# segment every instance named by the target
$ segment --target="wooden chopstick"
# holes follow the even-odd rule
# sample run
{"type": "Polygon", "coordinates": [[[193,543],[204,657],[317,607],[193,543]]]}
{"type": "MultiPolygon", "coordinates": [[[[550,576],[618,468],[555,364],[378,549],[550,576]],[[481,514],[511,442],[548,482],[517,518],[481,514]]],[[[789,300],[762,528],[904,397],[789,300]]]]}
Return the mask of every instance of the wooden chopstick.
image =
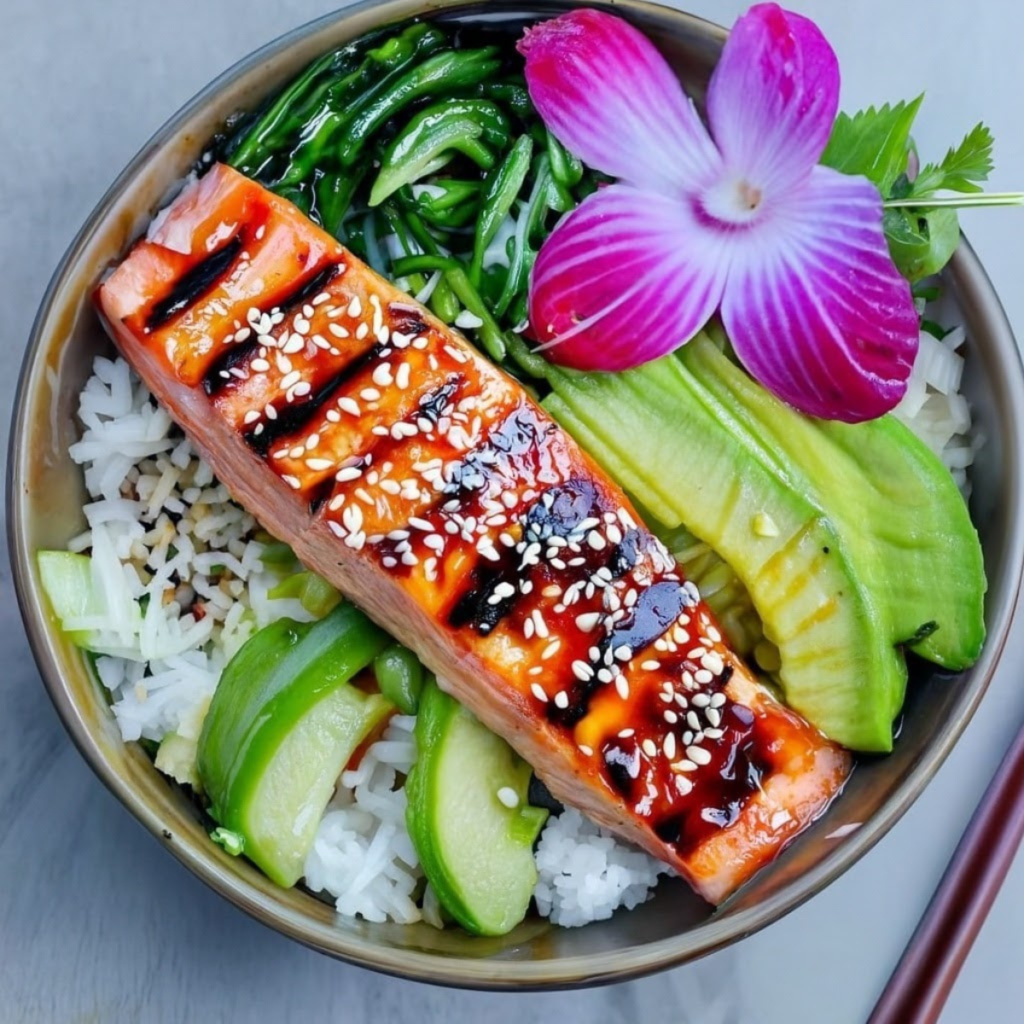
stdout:
{"type": "Polygon", "coordinates": [[[962,966],[1008,872],[1024,834],[1024,728],[1023,724],[971,819],[929,905],[869,1019],[869,1024],[935,1024],[962,966]]]}

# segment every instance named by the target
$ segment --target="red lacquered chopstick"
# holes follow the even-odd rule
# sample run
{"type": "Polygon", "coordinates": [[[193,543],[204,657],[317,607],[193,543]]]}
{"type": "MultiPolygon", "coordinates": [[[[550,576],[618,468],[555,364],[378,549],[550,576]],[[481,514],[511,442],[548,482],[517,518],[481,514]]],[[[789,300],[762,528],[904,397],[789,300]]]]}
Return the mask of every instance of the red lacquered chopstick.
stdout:
{"type": "Polygon", "coordinates": [[[950,991],[1010,867],[1024,834],[1024,729],[1023,725],[981,800],[926,911],[869,1019],[869,1024],[933,1024],[937,1021],[950,991]]]}

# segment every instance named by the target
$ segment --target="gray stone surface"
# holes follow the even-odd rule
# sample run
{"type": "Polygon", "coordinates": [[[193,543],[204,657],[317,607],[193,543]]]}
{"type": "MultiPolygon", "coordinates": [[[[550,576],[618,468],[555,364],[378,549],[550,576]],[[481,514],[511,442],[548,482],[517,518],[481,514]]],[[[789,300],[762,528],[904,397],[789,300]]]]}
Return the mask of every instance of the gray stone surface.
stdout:
{"type": "MultiPolygon", "coordinates": [[[[1020,673],[1024,633],[1018,629],[987,699],[951,759],[911,812],[877,848],[831,888],[772,928],[700,963],[639,982],[591,992],[510,996],[445,991],[379,977],[323,958],[268,931],[206,889],[154,843],[105,791],[71,747],[37,679],[3,563],[0,575],[0,1020],[33,1022],[414,1021],[603,1024],[650,1019],[705,1024],[855,1024],[863,1019],[912,930],[977,799],[1024,712],[1020,673]]],[[[82,219],[129,157],[180,104],[230,63],[279,33],[330,8],[313,0],[116,0],[9,2],[4,10],[0,68],[0,346],[8,367],[0,377],[0,409],[11,408],[16,370],[37,303],[52,269],[82,219]]],[[[922,151],[935,156],[982,116],[991,123],[999,143],[995,188],[1024,187],[1024,145],[1019,106],[1024,87],[1015,4],[1010,1],[789,0],[792,6],[819,19],[841,55],[847,107],[929,93],[918,133],[922,151]]],[[[979,940],[943,1020],[1015,1019],[1024,1000],[1019,954],[1024,900],[1024,872],[1018,864],[979,940]]],[[[1023,212],[979,212],[963,219],[1019,330],[1024,331],[1024,293],[1019,284],[1023,212]]],[[[690,0],[689,6],[712,19],[730,21],[745,4],[736,0],[690,0]]],[[[7,415],[0,420],[6,451],[7,415]]]]}

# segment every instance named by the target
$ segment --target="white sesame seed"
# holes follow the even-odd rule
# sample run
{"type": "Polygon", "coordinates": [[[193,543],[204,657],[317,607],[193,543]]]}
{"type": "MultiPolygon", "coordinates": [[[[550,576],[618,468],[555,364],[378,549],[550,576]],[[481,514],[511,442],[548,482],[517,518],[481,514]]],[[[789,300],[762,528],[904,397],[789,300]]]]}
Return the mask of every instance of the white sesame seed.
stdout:
{"type": "Polygon", "coordinates": [[[598,551],[603,550],[606,546],[606,541],[604,537],[594,529],[587,536],[587,542],[591,548],[598,551]]]}
{"type": "Polygon", "coordinates": [[[632,657],[633,653],[631,648],[626,645],[620,645],[619,647],[615,648],[614,653],[615,658],[621,661],[629,661],[632,657]]]}
{"type": "Polygon", "coordinates": [[[694,745],[686,747],[686,752],[687,758],[699,766],[704,766],[710,763],[712,759],[711,753],[701,747],[694,745]]]}
{"type": "Polygon", "coordinates": [[[284,475],[280,478],[289,485],[293,489],[297,490],[301,488],[301,483],[294,475],[284,475]]]}
{"type": "Polygon", "coordinates": [[[616,690],[621,699],[625,700],[629,698],[629,689],[628,682],[625,676],[620,674],[615,677],[615,684],[616,690]]]}
{"type": "Polygon", "coordinates": [[[372,379],[374,383],[381,387],[385,387],[390,386],[393,382],[391,367],[389,363],[382,363],[375,367],[372,375],[372,379]]]}
{"type": "Polygon", "coordinates": [[[541,612],[538,608],[534,608],[531,614],[534,621],[537,635],[542,639],[546,639],[550,636],[550,632],[541,612]]]}
{"type": "Polygon", "coordinates": [[[675,785],[681,796],[687,796],[693,790],[693,784],[689,779],[682,775],[675,775],[675,785]]]}
{"type": "Polygon", "coordinates": [[[721,723],[721,714],[717,709],[709,708],[706,712],[707,719],[711,726],[715,728],[719,727],[721,723]]]}
{"type": "Polygon", "coordinates": [[[496,795],[499,802],[508,809],[514,809],[519,806],[519,798],[515,790],[507,786],[505,786],[498,789],[496,795]]]}
{"type": "Polygon", "coordinates": [[[359,324],[356,330],[355,337],[359,340],[365,339],[369,333],[369,325],[364,322],[359,324]]]}
{"type": "Polygon", "coordinates": [[[698,731],[701,727],[701,722],[696,712],[692,710],[687,712],[686,718],[687,724],[693,729],[698,731]]]}
{"type": "Polygon", "coordinates": [[[678,721],[678,716],[675,711],[669,709],[664,711],[663,717],[666,722],[670,724],[676,724],[678,721]]]}
{"type": "Polygon", "coordinates": [[[575,620],[575,624],[580,631],[587,633],[591,632],[600,623],[601,615],[599,612],[588,612],[577,616],[575,620]]]}
{"type": "Polygon", "coordinates": [[[701,659],[701,666],[714,675],[720,675],[724,669],[724,663],[722,658],[715,652],[710,652],[701,659]]]}
{"type": "Polygon", "coordinates": [[[317,458],[307,458],[304,463],[309,469],[315,472],[319,472],[328,470],[332,468],[334,464],[331,459],[317,458]]]}
{"type": "Polygon", "coordinates": [[[567,708],[569,704],[569,699],[567,694],[564,690],[557,692],[553,699],[556,706],[561,709],[567,708]]]}
{"type": "Polygon", "coordinates": [[[594,751],[589,745],[583,744],[579,744],[578,747],[579,751],[588,757],[593,756],[594,751]]]}
{"type": "MultiPolygon", "coordinates": [[[[536,682],[531,684],[531,691],[536,698],[537,699],[542,702],[547,703],[549,698],[546,692],[540,684],[536,682]]],[[[534,666],[538,668],[541,666],[534,666]]]]}
{"type": "Polygon", "coordinates": [[[269,371],[271,367],[270,363],[266,359],[260,358],[255,358],[249,363],[250,367],[254,372],[261,373],[265,373],[269,371]]]}
{"type": "Polygon", "coordinates": [[[725,693],[721,692],[716,692],[710,699],[710,706],[713,708],[721,708],[726,702],[727,698],[725,693]]]}
{"type": "Polygon", "coordinates": [[[646,671],[657,671],[661,669],[661,664],[658,660],[649,659],[642,662],[640,668],[646,671]]]}
{"type": "Polygon", "coordinates": [[[664,738],[662,747],[665,757],[670,760],[674,759],[676,752],[676,738],[674,733],[670,732],[664,738]]]}
{"type": "Polygon", "coordinates": [[[657,756],[658,750],[654,741],[649,738],[645,738],[641,744],[641,748],[648,757],[653,757],[657,756]]]}
{"type": "Polygon", "coordinates": [[[720,740],[724,734],[724,731],[718,728],[712,727],[704,730],[704,736],[709,739],[714,740],[720,740]]]}
{"type": "Polygon", "coordinates": [[[714,677],[712,673],[705,669],[699,669],[692,675],[697,684],[705,685],[713,681],[714,677]]]}
{"type": "Polygon", "coordinates": [[[381,396],[381,392],[375,388],[368,387],[360,390],[360,398],[368,402],[380,401],[381,396]]]}
{"type": "Polygon", "coordinates": [[[247,425],[250,425],[260,419],[260,412],[257,410],[250,410],[245,414],[243,422],[247,425]]]}
{"type": "Polygon", "coordinates": [[[581,681],[586,682],[590,681],[594,675],[594,671],[589,664],[581,660],[574,660],[571,667],[575,677],[581,681]]]}
{"type": "Polygon", "coordinates": [[[549,643],[542,653],[541,656],[542,660],[547,660],[555,655],[561,646],[561,642],[558,638],[549,643]]]}

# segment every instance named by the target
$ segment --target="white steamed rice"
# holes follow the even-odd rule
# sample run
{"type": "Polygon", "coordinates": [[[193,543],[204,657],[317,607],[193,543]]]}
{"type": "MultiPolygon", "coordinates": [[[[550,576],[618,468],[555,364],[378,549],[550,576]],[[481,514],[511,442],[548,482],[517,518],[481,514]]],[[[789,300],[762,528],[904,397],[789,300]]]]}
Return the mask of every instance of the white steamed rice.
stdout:
{"type": "MultiPolygon", "coordinates": [[[[91,631],[99,679],[110,692],[113,710],[124,739],[160,741],[173,732],[194,742],[225,663],[255,630],[282,616],[309,620],[299,601],[268,598],[278,578],[264,567],[255,519],[234,502],[122,359],[97,358],[80,400],[79,413],[84,431],[69,453],[83,468],[90,502],[83,508],[89,528],[69,544],[70,550],[91,553],[95,589],[103,604],[88,616],[64,624],[67,629],[91,631]]],[[[413,717],[396,716],[353,771],[345,771],[321,822],[305,866],[306,885],[333,898],[342,917],[442,926],[438,901],[428,885],[423,893],[423,874],[405,826],[406,797],[401,784],[416,757],[413,717]]],[[[546,823],[536,850],[538,912],[568,928],[607,918],[619,907],[632,908],[648,899],[666,866],[568,809],[546,823]]],[[[906,396],[895,413],[941,457],[967,495],[967,472],[981,439],[971,437],[970,409],[960,392],[962,328],[940,341],[925,333],[906,396]]]]}

